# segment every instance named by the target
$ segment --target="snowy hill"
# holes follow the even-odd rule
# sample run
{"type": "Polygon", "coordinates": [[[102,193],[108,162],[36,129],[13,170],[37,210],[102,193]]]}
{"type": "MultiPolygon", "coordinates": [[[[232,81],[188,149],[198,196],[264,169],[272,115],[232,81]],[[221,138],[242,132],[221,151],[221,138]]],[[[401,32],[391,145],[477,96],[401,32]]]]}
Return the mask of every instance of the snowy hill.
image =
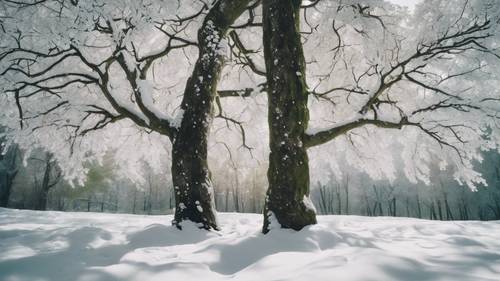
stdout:
{"type": "Polygon", "coordinates": [[[179,231],[170,226],[171,216],[146,216],[114,214],[41,212],[0,209],[0,280],[5,281],[72,281],[134,280],[138,281],[173,280],[353,280],[373,281],[406,280],[500,280],[500,222],[444,222],[385,217],[373,218],[349,216],[318,216],[319,224],[309,227],[298,233],[290,230],[273,230],[268,236],[260,233],[261,215],[222,213],[219,217],[223,230],[219,232],[208,232],[195,229],[189,225],[187,231],[179,231]]]}

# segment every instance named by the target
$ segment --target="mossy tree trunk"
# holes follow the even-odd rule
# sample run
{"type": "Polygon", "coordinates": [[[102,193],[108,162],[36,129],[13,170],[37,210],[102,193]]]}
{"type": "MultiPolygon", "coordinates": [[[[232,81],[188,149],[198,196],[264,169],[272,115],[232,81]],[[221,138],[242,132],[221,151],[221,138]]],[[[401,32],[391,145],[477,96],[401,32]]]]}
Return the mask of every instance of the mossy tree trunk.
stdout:
{"type": "Polygon", "coordinates": [[[13,183],[18,171],[16,160],[18,151],[17,146],[13,145],[6,150],[8,151],[4,154],[1,153],[3,149],[2,144],[2,140],[0,140],[0,207],[7,207],[9,202],[10,195],[12,190],[13,183]]]}
{"type": "Polygon", "coordinates": [[[43,211],[47,209],[47,202],[48,194],[52,187],[53,187],[59,182],[61,178],[61,174],[60,170],[56,166],[56,164],[51,153],[46,153],[45,162],[44,173],[41,185],[38,191],[38,196],[35,208],[37,210],[43,210],[43,211]]]}
{"type": "Polygon", "coordinates": [[[218,229],[215,213],[214,195],[210,173],[207,162],[207,140],[213,116],[213,104],[216,96],[217,84],[223,64],[223,56],[222,51],[223,39],[231,25],[245,10],[250,0],[221,0],[211,7],[198,33],[199,57],[192,74],[187,82],[181,107],[184,112],[182,122],[173,140],[172,167],[172,173],[176,202],[175,218],[173,224],[180,228],[182,220],[188,220],[198,223],[200,227],[207,229],[218,229]]]}
{"type": "Polygon", "coordinates": [[[268,86],[268,120],[270,131],[270,150],[268,176],[269,186],[267,193],[264,211],[264,220],[263,233],[269,232],[270,217],[274,215],[281,227],[299,230],[305,226],[316,223],[316,215],[309,198],[309,171],[307,151],[303,142],[303,138],[309,119],[309,114],[307,106],[308,95],[305,79],[305,63],[299,31],[300,0],[263,0],[263,38],[268,86]]]}

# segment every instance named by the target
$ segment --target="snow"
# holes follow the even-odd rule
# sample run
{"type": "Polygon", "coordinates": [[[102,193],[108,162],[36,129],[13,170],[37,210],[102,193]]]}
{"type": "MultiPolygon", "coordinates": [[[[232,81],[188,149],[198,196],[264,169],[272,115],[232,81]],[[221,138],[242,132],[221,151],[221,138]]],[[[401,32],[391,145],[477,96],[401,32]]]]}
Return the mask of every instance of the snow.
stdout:
{"type": "Polygon", "coordinates": [[[340,122],[335,122],[332,126],[324,128],[314,127],[308,127],[306,131],[306,134],[310,135],[314,135],[321,132],[330,130],[347,125],[348,124],[356,122],[363,118],[364,118],[364,114],[356,113],[355,112],[354,117],[348,118],[347,119],[340,122]]]}
{"type": "Polygon", "coordinates": [[[312,211],[317,212],[315,207],[310,198],[308,195],[304,195],[303,200],[303,202],[307,209],[312,210],[312,211]]]}
{"type": "Polygon", "coordinates": [[[399,5],[408,7],[409,8],[412,10],[416,7],[414,6],[418,4],[422,1],[420,0],[389,0],[389,2],[399,5]]]}
{"type": "Polygon", "coordinates": [[[177,113],[173,119],[171,121],[171,126],[175,128],[180,128],[182,122],[183,116],[185,111],[182,109],[178,109],[177,113]]]}
{"type": "Polygon", "coordinates": [[[500,222],[445,222],[383,217],[374,218],[351,216],[319,216],[317,225],[310,226],[299,232],[273,228],[267,236],[260,233],[262,220],[262,215],[225,213],[219,215],[222,231],[213,233],[197,229],[193,224],[183,223],[184,232],[170,226],[171,216],[147,216],[115,214],[46,212],[0,209],[0,280],[11,281],[34,280],[45,281],[73,280],[77,281],[146,280],[264,280],[333,280],[385,280],[451,280],[500,280],[500,222]]]}
{"type": "Polygon", "coordinates": [[[195,203],[198,211],[201,213],[203,213],[203,208],[201,206],[199,201],[196,201],[195,203]]]}
{"type": "Polygon", "coordinates": [[[158,119],[173,121],[169,120],[171,119],[168,115],[161,111],[155,106],[153,98],[153,94],[154,90],[152,85],[149,81],[138,79],[137,82],[138,90],[140,91],[141,99],[143,103],[150,112],[152,112],[158,119]]]}

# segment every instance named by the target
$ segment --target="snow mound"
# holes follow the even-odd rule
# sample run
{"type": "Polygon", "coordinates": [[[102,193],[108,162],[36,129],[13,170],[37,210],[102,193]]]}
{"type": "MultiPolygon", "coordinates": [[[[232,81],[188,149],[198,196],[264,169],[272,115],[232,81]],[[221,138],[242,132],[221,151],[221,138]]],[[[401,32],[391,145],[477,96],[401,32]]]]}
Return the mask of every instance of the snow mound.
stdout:
{"type": "Polygon", "coordinates": [[[197,229],[195,225],[183,224],[185,231],[180,231],[169,225],[172,216],[146,216],[115,214],[45,212],[0,209],[0,280],[11,281],[105,281],[124,280],[128,281],[203,280],[348,280],[376,281],[427,280],[500,280],[500,222],[444,222],[385,217],[373,218],[350,216],[319,216],[317,225],[310,226],[299,232],[275,228],[267,235],[260,234],[262,215],[223,213],[219,217],[223,230],[219,232],[209,232],[197,229]]]}

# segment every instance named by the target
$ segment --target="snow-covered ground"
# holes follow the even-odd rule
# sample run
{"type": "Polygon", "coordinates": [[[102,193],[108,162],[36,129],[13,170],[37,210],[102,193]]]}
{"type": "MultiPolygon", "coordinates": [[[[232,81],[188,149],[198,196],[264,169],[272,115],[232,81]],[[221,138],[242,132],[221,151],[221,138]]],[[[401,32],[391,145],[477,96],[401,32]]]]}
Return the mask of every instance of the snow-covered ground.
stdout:
{"type": "Polygon", "coordinates": [[[500,280],[500,222],[444,222],[384,217],[374,218],[350,216],[318,216],[319,224],[308,227],[300,232],[278,229],[265,236],[260,233],[261,215],[221,213],[219,217],[223,230],[219,232],[205,232],[187,224],[186,231],[179,231],[170,226],[171,216],[147,216],[112,214],[86,213],[42,212],[0,209],[0,280],[5,281],[73,281],[134,280],[138,281],[175,280],[181,281],[198,280],[338,280],[388,281],[393,280],[472,280],[500,280]]]}

